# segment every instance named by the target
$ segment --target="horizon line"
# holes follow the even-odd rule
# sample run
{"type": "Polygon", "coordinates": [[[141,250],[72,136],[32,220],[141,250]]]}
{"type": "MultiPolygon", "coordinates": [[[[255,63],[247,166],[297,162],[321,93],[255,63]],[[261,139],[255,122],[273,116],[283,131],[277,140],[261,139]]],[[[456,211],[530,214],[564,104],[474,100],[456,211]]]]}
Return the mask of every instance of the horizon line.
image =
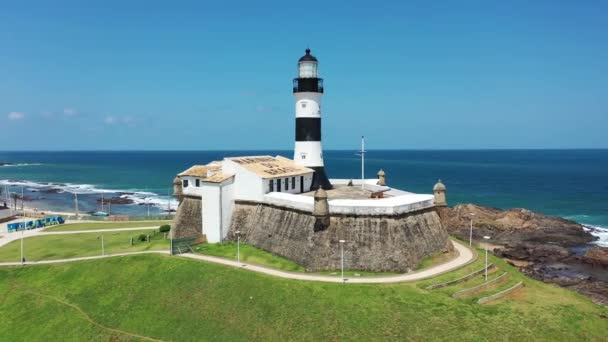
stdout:
{"type": "MultiPolygon", "coordinates": [[[[12,153],[35,152],[233,152],[256,151],[293,151],[293,149],[282,149],[261,148],[257,149],[66,149],[36,150],[32,149],[16,150],[0,150],[0,153],[12,153]]],[[[596,150],[608,150],[608,147],[567,147],[563,148],[377,148],[367,149],[367,151],[560,151],[569,150],[573,151],[596,150]]],[[[357,151],[357,149],[324,149],[324,151],[357,151]]]]}

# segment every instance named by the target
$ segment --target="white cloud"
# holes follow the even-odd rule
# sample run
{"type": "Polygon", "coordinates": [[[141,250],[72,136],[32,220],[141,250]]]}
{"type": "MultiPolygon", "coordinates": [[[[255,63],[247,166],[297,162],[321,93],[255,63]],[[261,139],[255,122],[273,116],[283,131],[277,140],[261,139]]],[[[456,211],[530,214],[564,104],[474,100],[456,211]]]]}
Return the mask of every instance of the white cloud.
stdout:
{"type": "Polygon", "coordinates": [[[128,115],[124,116],[117,116],[109,115],[104,118],[103,122],[107,125],[122,125],[130,127],[135,127],[137,120],[138,122],[137,118],[128,115]]]}
{"type": "Polygon", "coordinates": [[[73,116],[78,115],[78,111],[76,109],[67,107],[69,108],[64,108],[63,113],[64,115],[69,117],[73,116]]]}
{"type": "Polygon", "coordinates": [[[25,113],[21,112],[10,112],[8,115],[8,119],[11,120],[19,120],[24,119],[25,115],[25,113]]]}
{"type": "Polygon", "coordinates": [[[108,125],[112,125],[117,123],[117,118],[113,116],[106,116],[104,119],[104,123],[108,125]]]}

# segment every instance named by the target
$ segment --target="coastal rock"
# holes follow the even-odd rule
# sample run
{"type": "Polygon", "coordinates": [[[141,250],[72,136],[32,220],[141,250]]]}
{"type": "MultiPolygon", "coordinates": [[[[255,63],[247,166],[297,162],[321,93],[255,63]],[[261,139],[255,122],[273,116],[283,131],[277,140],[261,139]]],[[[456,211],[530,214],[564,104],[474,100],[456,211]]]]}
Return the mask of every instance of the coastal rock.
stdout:
{"type": "Polygon", "coordinates": [[[582,258],[583,262],[590,264],[593,266],[600,266],[608,269],[608,248],[596,247],[592,248],[588,249],[582,258]]]}
{"type": "Polygon", "coordinates": [[[495,252],[496,255],[504,258],[529,261],[534,262],[550,262],[559,261],[569,257],[573,254],[567,249],[563,247],[552,245],[535,245],[527,243],[529,244],[518,244],[514,246],[505,246],[505,248],[497,249],[495,252]]]}
{"type": "Polygon", "coordinates": [[[564,247],[574,247],[587,244],[595,240],[594,236],[584,230],[582,225],[575,222],[558,217],[544,215],[521,208],[505,210],[484,207],[470,204],[456,206],[452,208],[440,208],[439,212],[444,225],[449,232],[462,239],[468,240],[471,217],[473,218],[473,239],[480,240],[485,235],[490,235],[492,243],[515,245],[524,242],[558,245],[564,247]]]}
{"type": "MultiPolygon", "coordinates": [[[[123,205],[129,204],[133,204],[134,202],[133,200],[129,198],[117,197],[113,197],[109,198],[104,198],[103,201],[104,204],[125,204],[123,205]]],[[[100,197],[97,201],[99,203],[102,201],[100,197]]]]}
{"type": "Polygon", "coordinates": [[[503,210],[468,204],[447,208],[439,208],[442,223],[450,233],[465,241],[469,239],[471,217],[473,217],[473,240],[482,241],[485,235],[489,235],[494,254],[507,259],[510,264],[516,266],[525,274],[535,279],[572,289],[591,298],[595,303],[608,305],[608,275],[604,268],[608,265],[608,248],[600,247],[592,247],[588,244],[597,239],[588,232],[578,223],[558,217],[548,216],[525,209],[503,210]]]}
{"type": "Polygon", "coordinates": [[[40,189],[40,193],[51,194],[56,194],[64,192],[64,191],[58,188],[42,188],[44,189],[40,189]]]}

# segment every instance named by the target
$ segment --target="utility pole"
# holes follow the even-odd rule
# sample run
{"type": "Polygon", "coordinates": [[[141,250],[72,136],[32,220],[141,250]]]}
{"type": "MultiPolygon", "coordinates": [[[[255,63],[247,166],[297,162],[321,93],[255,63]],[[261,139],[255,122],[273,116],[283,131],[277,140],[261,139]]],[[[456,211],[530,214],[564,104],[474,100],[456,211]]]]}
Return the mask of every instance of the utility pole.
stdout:
{"type": "Polygon", "coordinates": [[[25,225],[21,231],[21,264],[23,265],[25,261],[24,256],[24,243],[23,238],[25,227],[25,225]]]}
{"type": "Polygon", "coordinates": [[[96,237],[101,240],[101,246],[102,252],[102,256],[106,256],[105,255],[104,240],[103,235],[99,235],[101,236],[96,237]]]}
{"type": "Polygon", "coordinates": [[[79,218],[79,214],[78,201],[77,193],[74,193],[75,199],[75,210],[77,220],[79,218]]]}
{"type": "Polygon", "coordinates": [[[362,136],[361,143],[361,175],[362,181],[361,188],[364,189],[364,182],[365,158],[365,152],[366,154],[365,147],[365,140],[364,136],[362,136]]]}
{"type": "Polygon", "coordinates": [[[168,207],[167,211],[169,216],[171,213],[171,205],[170,200],[171,202],[171,197],[170,193],[171,189],[169,188],[167,193],[168,199],[168,207]]]}
{"type": "Polygon", "coordinates": [[[345,240],[339,240],[340,245],[341,249],[341,277],[343,282],[345,282],[344,273],[344,251],[343,246],[345,242],[345,240]]]}
{"type": "Polygon", "coordinates": [[[470,235],[469,247],[472,247],[472,243],[473,229],[473,216],[476,214],[472,213],[471,212],[470,225],[470,235]]]}
{"type": "Polygon", "coordinates": [[[365,139],[363,135],[361,138],[361,150],[355,155],[361,156],[361,189],[364,189],[364,180],[365,180],[364,176],[365,166],[364,167],[365,159],[365,152],[366,154],[365,147],[365,139]]]}

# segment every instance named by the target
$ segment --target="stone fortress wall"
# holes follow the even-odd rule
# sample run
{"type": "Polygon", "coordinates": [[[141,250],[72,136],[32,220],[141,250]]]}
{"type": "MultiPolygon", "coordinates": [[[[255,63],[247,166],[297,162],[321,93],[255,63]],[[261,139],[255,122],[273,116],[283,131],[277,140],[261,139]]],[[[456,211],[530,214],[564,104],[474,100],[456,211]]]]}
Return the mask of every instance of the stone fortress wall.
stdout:
{"type": "Polygon", "coordinates": [[[383,271],[404,272],[415,269],[422,260],[437,253],[451,250],[452,246],[448,239],[448,234],[441,224],[439,216],[433,207],[396,215],[349,215],[333,214],[329,216],[329,226],[322,230],[315,232],[315,223],[318,219],[310,212],[261,202],[237,201],[236,203],[228,238],[236,241],[236,231],[240,231],[241,241],[292,260],[303,266],[309,271],[334,270],[340,269],[340,240],[345,240],[344,245],[345,267],[349,269],[379,272],[383,271]]]}

